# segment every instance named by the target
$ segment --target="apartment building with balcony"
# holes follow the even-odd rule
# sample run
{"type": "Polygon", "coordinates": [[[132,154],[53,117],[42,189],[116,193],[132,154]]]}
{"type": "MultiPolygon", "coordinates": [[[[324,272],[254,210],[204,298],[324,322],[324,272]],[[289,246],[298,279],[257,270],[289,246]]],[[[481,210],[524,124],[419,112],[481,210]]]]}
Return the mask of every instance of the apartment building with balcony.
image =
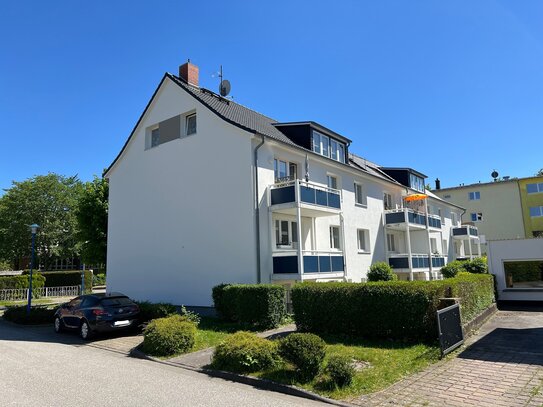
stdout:
{"type": "Polygon", "coordinates": [[[212,306],[211,287],[222,282],[293,284],[300,281],[364,281],[369,267],[377,261],[387,261],[402,279],[440,279],[439,269],[450,260],[467,255],[463,245],[455,242],[478,240],[476,228],[463,227],[459,221],[464,208],[441,199],[424,188],[425,176],[414,169],[383,167],[350,153],[351,140],[313,121],[281,123],[199,86],[197,66],[187,62],[179,68],[179,75],[165,74],[121,151],[106,172],[110,188],[108,238],[108,289],[121,291],[137,299],[201,306],[212,306]]]}

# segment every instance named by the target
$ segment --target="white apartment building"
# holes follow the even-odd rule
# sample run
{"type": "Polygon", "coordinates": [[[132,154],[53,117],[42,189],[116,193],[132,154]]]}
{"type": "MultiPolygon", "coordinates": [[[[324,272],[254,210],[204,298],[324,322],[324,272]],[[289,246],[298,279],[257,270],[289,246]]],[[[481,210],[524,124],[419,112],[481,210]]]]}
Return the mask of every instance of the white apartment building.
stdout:
{"type": "Polygon", "coordinates": [[[424,174],[409,168],[385,168],[350,153],[351,140],[313,121],[281,123],[198,86],[198,68],[189,62],[180,67],[178,76],[166,73],[118,156],[106,172],[110,188],[109,207],[107,283],[109,290],[122,292],[136,299],[199,306],[212,306],[211,287],[224,282],[293,284],[299,281],[364,281],[371,263],[387,261],[401,279],[437,279],[442,266],[454,258],[476,255],[465,251],[463,242],[478,241],[477,228],[460,224],[463,208],[439,198],[424,188],[424,174]]]}

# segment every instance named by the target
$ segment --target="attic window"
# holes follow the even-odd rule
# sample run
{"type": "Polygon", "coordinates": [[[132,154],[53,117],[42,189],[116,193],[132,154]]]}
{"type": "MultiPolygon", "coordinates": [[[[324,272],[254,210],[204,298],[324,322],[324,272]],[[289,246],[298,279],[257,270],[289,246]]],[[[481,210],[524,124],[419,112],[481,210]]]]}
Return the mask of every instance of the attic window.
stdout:
{"type": "Polygon", "coordinates": [[[186,118],[186,134],[187,136],[191,135],[196,134],[197,127],[196,114],[195,112],[194,114],[188,115],[186,118]]]}
{"type": "Polygon", "coordinates": [[[314,152],[321,155],[343,163],[345,163],[345,145],[338,141],[322,134],[316,131],[312,131],[312,146],[314,152]]]}
{"type": "Polygon", "coordinates": [[[151,147],[155,147],[159,145],[160,143],[160,134],[158,126],[157,128],[151,130],[151,147]]]}

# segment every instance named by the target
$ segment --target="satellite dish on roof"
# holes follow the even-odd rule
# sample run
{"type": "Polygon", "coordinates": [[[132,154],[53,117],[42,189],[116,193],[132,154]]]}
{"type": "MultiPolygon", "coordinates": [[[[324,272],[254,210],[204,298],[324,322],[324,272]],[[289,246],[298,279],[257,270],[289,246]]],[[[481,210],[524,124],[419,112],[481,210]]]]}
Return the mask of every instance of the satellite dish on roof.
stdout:
{"type": "Polygon", "coordinates": [[[222,97],[226,97],[230,92],[231,88],[230,82],[227,80],[222,80],[219,87],[219,92],[222,97]]]}

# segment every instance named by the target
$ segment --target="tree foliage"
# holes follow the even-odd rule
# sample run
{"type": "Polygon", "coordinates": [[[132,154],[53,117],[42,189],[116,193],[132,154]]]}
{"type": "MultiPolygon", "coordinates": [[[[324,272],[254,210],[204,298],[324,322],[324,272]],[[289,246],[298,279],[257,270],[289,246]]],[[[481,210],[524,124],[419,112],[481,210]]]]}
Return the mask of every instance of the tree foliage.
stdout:
{"type": "Polygon", "coordinates": [[[106,179],[95,177],[93,181],[85,184],[79,200],[77,211],[78,229],[78,238],[81,243],[81,255],[83,262],[91,264],[102,264],[106,262],[107,240],[108,200],[108,184],[106,179]]]}
{"type": "Polygon", "coordinates": [[[541,169],[540,169],[536,175],[539,176],[543,176],[543,168],[541,169]]]}
{"type": "Polygon", "coordinates": [[[36,176],[21,182],[14,181],[12,187],[6,190],[5,194],[0,200],[0,257],[10,261],[16,264],[19,259],[30,256],[31,249],[31,237],[29,225],[36,223],[40,226],[36,238],[36,254],[38,262],[48,270],[55,259],[62,259],[76,257],[79,251],[76,233],[77,229],[77,223],[75,212],[82,185],[76,176],[67,177],[52,173],[46,175],[36,176]]]}

